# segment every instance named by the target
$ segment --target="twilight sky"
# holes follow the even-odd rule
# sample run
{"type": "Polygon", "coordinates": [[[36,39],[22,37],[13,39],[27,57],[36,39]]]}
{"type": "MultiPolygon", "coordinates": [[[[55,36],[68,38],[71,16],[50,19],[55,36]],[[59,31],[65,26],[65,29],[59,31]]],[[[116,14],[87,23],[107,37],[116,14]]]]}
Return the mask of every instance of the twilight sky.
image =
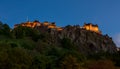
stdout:
{"type": "Polygon", "coordinates": [[[9,24],[12,29],[14,25],[14,24],[23,22],[27,21],[28,18],[30,22],[31,21],[38,20],[41,22],[48,21],[52,22],[56,22],[58,26],[65,26],[69,24],[69,25],[73,25],[78,24],[81,26],[83,26],[84,22],[96,24],[98,24],[100,29],[103,33],[103,34],[107,34],[112,37],[113,37],[113,39],[117,45],[118,46],[120,47],[120,29],[119,31],[120,23],[120,0],[0,0],[0,22],[1,20],[4,24],[5,23],[9,24]]]}

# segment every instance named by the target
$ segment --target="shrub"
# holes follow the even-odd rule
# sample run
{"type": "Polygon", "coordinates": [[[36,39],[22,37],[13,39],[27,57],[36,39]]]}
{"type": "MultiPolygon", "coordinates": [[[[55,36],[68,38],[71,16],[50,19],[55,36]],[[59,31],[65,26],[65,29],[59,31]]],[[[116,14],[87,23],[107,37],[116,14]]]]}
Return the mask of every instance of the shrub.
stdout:
{"type": "Polygon", "coordinates": [[[96,61],[92,61],[88,62],[88,63],[87,65],[88,69],[115,69],[115,67],[112,61],[110,60],[100,60],[96,61]]]}

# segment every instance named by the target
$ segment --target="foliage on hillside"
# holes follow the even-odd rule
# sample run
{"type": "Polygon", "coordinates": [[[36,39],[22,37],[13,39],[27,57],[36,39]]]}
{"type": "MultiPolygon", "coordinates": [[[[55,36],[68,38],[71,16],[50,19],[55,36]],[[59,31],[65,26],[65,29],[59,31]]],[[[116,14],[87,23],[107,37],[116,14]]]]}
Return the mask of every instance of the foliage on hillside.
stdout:
{"type": "MultiPolygon", "coordinates": [[[[92,53],[92,51],[90,52],[93,54],[85,54],[80,51],[81,50],[79,46],[75,43],[77,42],[73,42],[70,37],[66,37],[58,38],[59,35],[53,35],[56,33],[57,34],[63,34],[60,32],[57,33],[53,31],[52,31],[51,33],[49,29],[47,32],[42,32],[39,30],[26,27],[21,27],[21,26],[16,28],[11,31],[10,27],[6,24],[3,24],[1,21],[0,26],[0,69],[116,69],[116,67],[120,67],[120,53],[115,52],[113,53],[102,51],[100,51],[96,53],[92,53]],[[52,33],[53,32],[54,32],[54,34],[52,33]]],[[[91,32],[87,34],[88,36],[92,37],[92,36],[91,32]]],[[[81,45],[83,45],[85,46],[83,49],[86,47],[87,48],[88,48],[87,45],[85,45],[85,43],[81,45]]],[[[92,49],[84,49],[86,50],[90,50],[92,49]]],[[[82,47],[84,46],[80,46],[82,47]]]]}

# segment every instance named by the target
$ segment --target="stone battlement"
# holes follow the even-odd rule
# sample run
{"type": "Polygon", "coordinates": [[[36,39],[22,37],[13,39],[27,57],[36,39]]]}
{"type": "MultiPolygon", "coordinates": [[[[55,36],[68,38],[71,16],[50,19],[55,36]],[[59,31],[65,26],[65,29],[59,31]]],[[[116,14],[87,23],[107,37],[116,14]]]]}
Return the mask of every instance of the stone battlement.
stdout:
{"type": "Polygon", "coordinates": [[[51,23],[46,21],[47,22],[39,23],[41,22],[34,20],[36,21],[30,22],[30,21],[19,24],[15,24],[14,27],[15,28],[19,26],[23,26],[32,28],[39,27],[45,27],[49,29],[56,29],[58,31],[64,30],[60,27],[57,27],[55,23],[51,23]]]}
{"type": "Polygon", "coordinates": [[[83,26],[83,30],[84,29],[95,32],[101,34],[102,33],[99,29],[97,24],[95,25],[91,23],[86,24],[86,22],[83,26]]]}
{"type": "MultiPolygon", "coordinates": [[[[30,21],[19,24],[15,24],[14,27],[15,28],[19,26],[24,26],[33,28],[38,27],[45,27],[49,29],[54,29],[58,31],[62,31],[64,29],[61,27],[57,27],[55,23],[54,22],[52,23],[46,21],[42,23],[38,22],[40,21],[34,20],[36,21],[30,22],[30,21]]],[[[83,27],[80,27],[80,28],[91,31],[95,32],[99,34],[102,34],[100,30],[99,29],[97,24],[95,25],[91,23],[86,23],[88,24],[84,23],[83,27]]]]}

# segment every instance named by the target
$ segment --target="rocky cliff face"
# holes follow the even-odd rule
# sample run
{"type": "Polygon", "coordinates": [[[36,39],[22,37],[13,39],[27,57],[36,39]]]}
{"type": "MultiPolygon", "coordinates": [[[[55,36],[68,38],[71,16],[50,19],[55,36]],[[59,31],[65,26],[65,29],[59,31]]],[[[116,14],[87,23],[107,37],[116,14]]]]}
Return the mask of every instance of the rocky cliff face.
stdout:
{"type": "MultiPolygon", "coordinates": [[[[62,43],[60,43],[63,38],[67,38],[71,40],[72,44],[74,44],[74,46],[76,46],[80,52],[84,54],[84,53],[87,54],[95,53],[99,52],[103,51],[101,52],[106,52],[113,53],[117,51],[116,48],[116,46],[112,39],[112,38],[107,35],[104,35],[100,34],[90,31],[80,28],[80,26],[67,26],[61,31],[59,31],[59,32],[53,29],[50,30],[49,28],[48,33],[48,38],[49,44],[59,45],[62,43]]],[[[42,29],[43,32],[46,32],[46,28],[45,31],[42,29]]]]}
{"type": "Polygon", "coordinates": [[[63,31],[59,32],[57,32],[53,30],[51,30],[50,34],[52,35],[52,39],[50,40],[53,40],[54,43],[58,43],[58,40],[65,38],[69,38],[74,45],[78,47],[80,52],[89,54],[90,53],[96,53],[102,51],[112,53],[116,52],[116,46],[112,39],[112,38],[107,35],[104,35],[100,34],[90,31],[89,31],[82,29],[78,26],[69,26],[65,27],[63,31]]]}

